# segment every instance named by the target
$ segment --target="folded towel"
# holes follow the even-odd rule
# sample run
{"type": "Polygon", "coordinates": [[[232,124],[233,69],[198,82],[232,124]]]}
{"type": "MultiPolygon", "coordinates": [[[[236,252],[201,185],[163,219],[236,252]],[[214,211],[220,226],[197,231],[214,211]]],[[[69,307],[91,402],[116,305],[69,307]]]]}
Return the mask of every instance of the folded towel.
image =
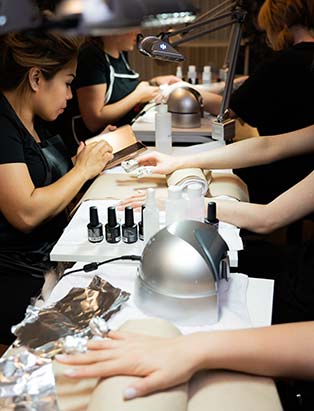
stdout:
{"type": "Polygon", "coordinates": [[[199,168],[188,168],[184,169],[180,169],[175,171],[171,174],[167,176],[167,186],[173,185],[181,187],[184,194],[187,190],[188,185],[195,183],[201,184],[202,188],[202,193],[204,196],[207,194],[211,178],[211,174],[209,170],[204,170],[204,171],[199,168]]]}

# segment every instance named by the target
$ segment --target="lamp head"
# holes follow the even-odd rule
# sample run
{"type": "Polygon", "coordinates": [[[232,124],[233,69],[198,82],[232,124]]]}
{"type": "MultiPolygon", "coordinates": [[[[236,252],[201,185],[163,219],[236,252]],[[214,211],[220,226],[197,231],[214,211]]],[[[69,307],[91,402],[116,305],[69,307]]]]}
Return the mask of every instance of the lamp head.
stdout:
{"type": "Polygon", "coordinates": [[[154,36],[143,37],[143,35],[139,34],[137,44],[138,50],[143,54],[152,58],[161,60],[165,61],[176,62],[180,62],[184,60],[184,56],[175,49],[166,41],[158,37],[154,36]]]}

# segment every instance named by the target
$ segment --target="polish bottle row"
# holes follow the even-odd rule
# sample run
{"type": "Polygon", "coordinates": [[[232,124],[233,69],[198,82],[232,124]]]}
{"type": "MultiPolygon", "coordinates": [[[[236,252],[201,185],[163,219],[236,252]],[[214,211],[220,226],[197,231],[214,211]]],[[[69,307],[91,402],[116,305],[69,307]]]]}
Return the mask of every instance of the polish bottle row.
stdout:
{"type": "MultiPolygon", "coordinates": [[[[131,244],[137,242],[138,240],[147,241],[157,233],[160,228],[159,211],[156,203],[155,190],[149,187],[146,196],[146,203],[141,209],[141,220],[137,225],[134,221],[134,212],[133,208],[129,206],[125,208],[124,224],[119,224],[117,220],[116,211],[115,207],[111,206],[107,208],[107,222],[104,227],[105,233],[103,231],[103,225],[99,220],[97,207],[91,206],[89,210],[90,216],[90,220],[87,226],[88,232],[88,240],[93,243],[98,243],[106,239],[106,242],[113,244],[118,243],[122,240],[125,243],[131,244]]],[[[187,198],[183,198],[182,189],[176,186],[170,186],[168,190],[168,199],[166,200],[165,209],[166,225],[188,219],[207,223],[213,225],[218,229],[218,220],[216,217],[216,204],[213,202],[208,203],[207,214],[205,217],[204,198],[202,194],[202,186],[199,184],[189,184],[187,191],[187,198]]]]}
{"type": "Polygon", "coordinates": [[[119,243],[121,240],[125,243],[134,243],[139,240],[137,239],[144,240],[143,229],[143,211],[144,207],[142,207],[142,220],[137,224],[135,225],[133,207],[125,207],[125,218],[123,224],[119,224],[117,220],[116,211],[115,207],[111,206],[107,208],[107,222],[104,226],[99,220],[97,207],[91,206],[89,210],[90,216],[90,220],[87,226],[88,234],[88,240],[93,243],[97,243],[106,240],[106,242],[114,244],[119,243]]]}

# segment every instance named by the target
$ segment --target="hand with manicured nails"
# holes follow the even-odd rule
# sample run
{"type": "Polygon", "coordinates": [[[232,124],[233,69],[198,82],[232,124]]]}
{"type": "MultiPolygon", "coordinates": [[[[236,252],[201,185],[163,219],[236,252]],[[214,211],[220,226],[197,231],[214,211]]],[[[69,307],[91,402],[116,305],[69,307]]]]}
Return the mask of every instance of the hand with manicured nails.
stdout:
{"type": "Polygon", "coordinates": [[[164,75],[162,76],[158,76],[153,78],[152,81],[154,81],[156,84],[161,85],[165,84],[170,85],[180,81],[182,80],[174,75],[164,75]]]}
{"type": "Polygon", "coordinates": [[[181,160],[180,162],[180,157],[175,157],[161,153],[156,151],[151,151],[153,152],[148,152],[136,158],[140,166],[152,166],[152,172],[158,174],[163,174],[167,175],[180,168],[181,160]]]}
{"type": "Polygon", "coordinates": [[[92,143],[88,145],[80,145],[78,149],[74,168],[83,174],[84,178],[86,181],[96,176],[104,169],[107,164],[113,158],[112,147],[104,140],[96,143],[92,143]]]}
{"type": "Polygon", "coordinates": [[[110,332],[107,339],[89,342],[87,353],[64,356],[57,356],[56,359],[64,364],[75,365],[75,368],[70,368],[65,371],[66,375],[73,378],[88,378],[101,377],[105,378],[117,375],[128,375],[141,377],[130,386],[125,388],[123,395],[125,400],[142,396],[180,384],[189,380],[196,370],[196,362],[194,358],[194,350],[190,349],[190,344],[186,341],[190,336],[174,338],[161,338],[121,332],[110,332]]]}

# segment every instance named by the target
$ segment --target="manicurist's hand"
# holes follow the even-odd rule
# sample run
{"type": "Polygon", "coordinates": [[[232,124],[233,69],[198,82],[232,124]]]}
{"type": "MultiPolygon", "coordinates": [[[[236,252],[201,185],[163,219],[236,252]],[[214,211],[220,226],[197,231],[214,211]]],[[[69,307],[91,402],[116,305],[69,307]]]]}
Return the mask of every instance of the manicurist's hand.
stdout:
{"type": "Polygon", "coordinates": [[[132,385],[126,388],[123,394],[125,399],[131,399],[174,386],[189,380],[198,366],[198,359],[188,340],[191,337],[164,338],[152,337],[135,334],[119,332],[110,332],[108,339],[89,342],[88,353],[65,356],[57,356],[57,360],[63,363],[77,367],[65,370],[67,376],[75,378],[109,377],[116,375],[129,375],[143,377],[132,383],[132,385]]]}
{"type": "Polygon", "coordinates": [[[138,101],[138,103],[145,103],[156,98],[160,93],[160,91],[159,87],[149,85],[149,83],[145,81],[141,81],[138,85],[134,91],[134,93],[136,93],[138,101]]]}
{"type": "Polygon", "coordinates": [[[104,169],[107,164],[113,157],[112,151],[112,147],[105,141],[101,141],[97,143],[92,143],[88,145],[80,145],[78,149],[78,154],[77,154],[74,168],[81,173],[86,181],[96,176],[104,169]]]}
{"type": "Polygon", "coordinates": [[[99,134],[104,134],[108,133],[112,131],[115,131],[117,128],[118,127],[110,124],[106,126],[105,129],[99,134]]]}

